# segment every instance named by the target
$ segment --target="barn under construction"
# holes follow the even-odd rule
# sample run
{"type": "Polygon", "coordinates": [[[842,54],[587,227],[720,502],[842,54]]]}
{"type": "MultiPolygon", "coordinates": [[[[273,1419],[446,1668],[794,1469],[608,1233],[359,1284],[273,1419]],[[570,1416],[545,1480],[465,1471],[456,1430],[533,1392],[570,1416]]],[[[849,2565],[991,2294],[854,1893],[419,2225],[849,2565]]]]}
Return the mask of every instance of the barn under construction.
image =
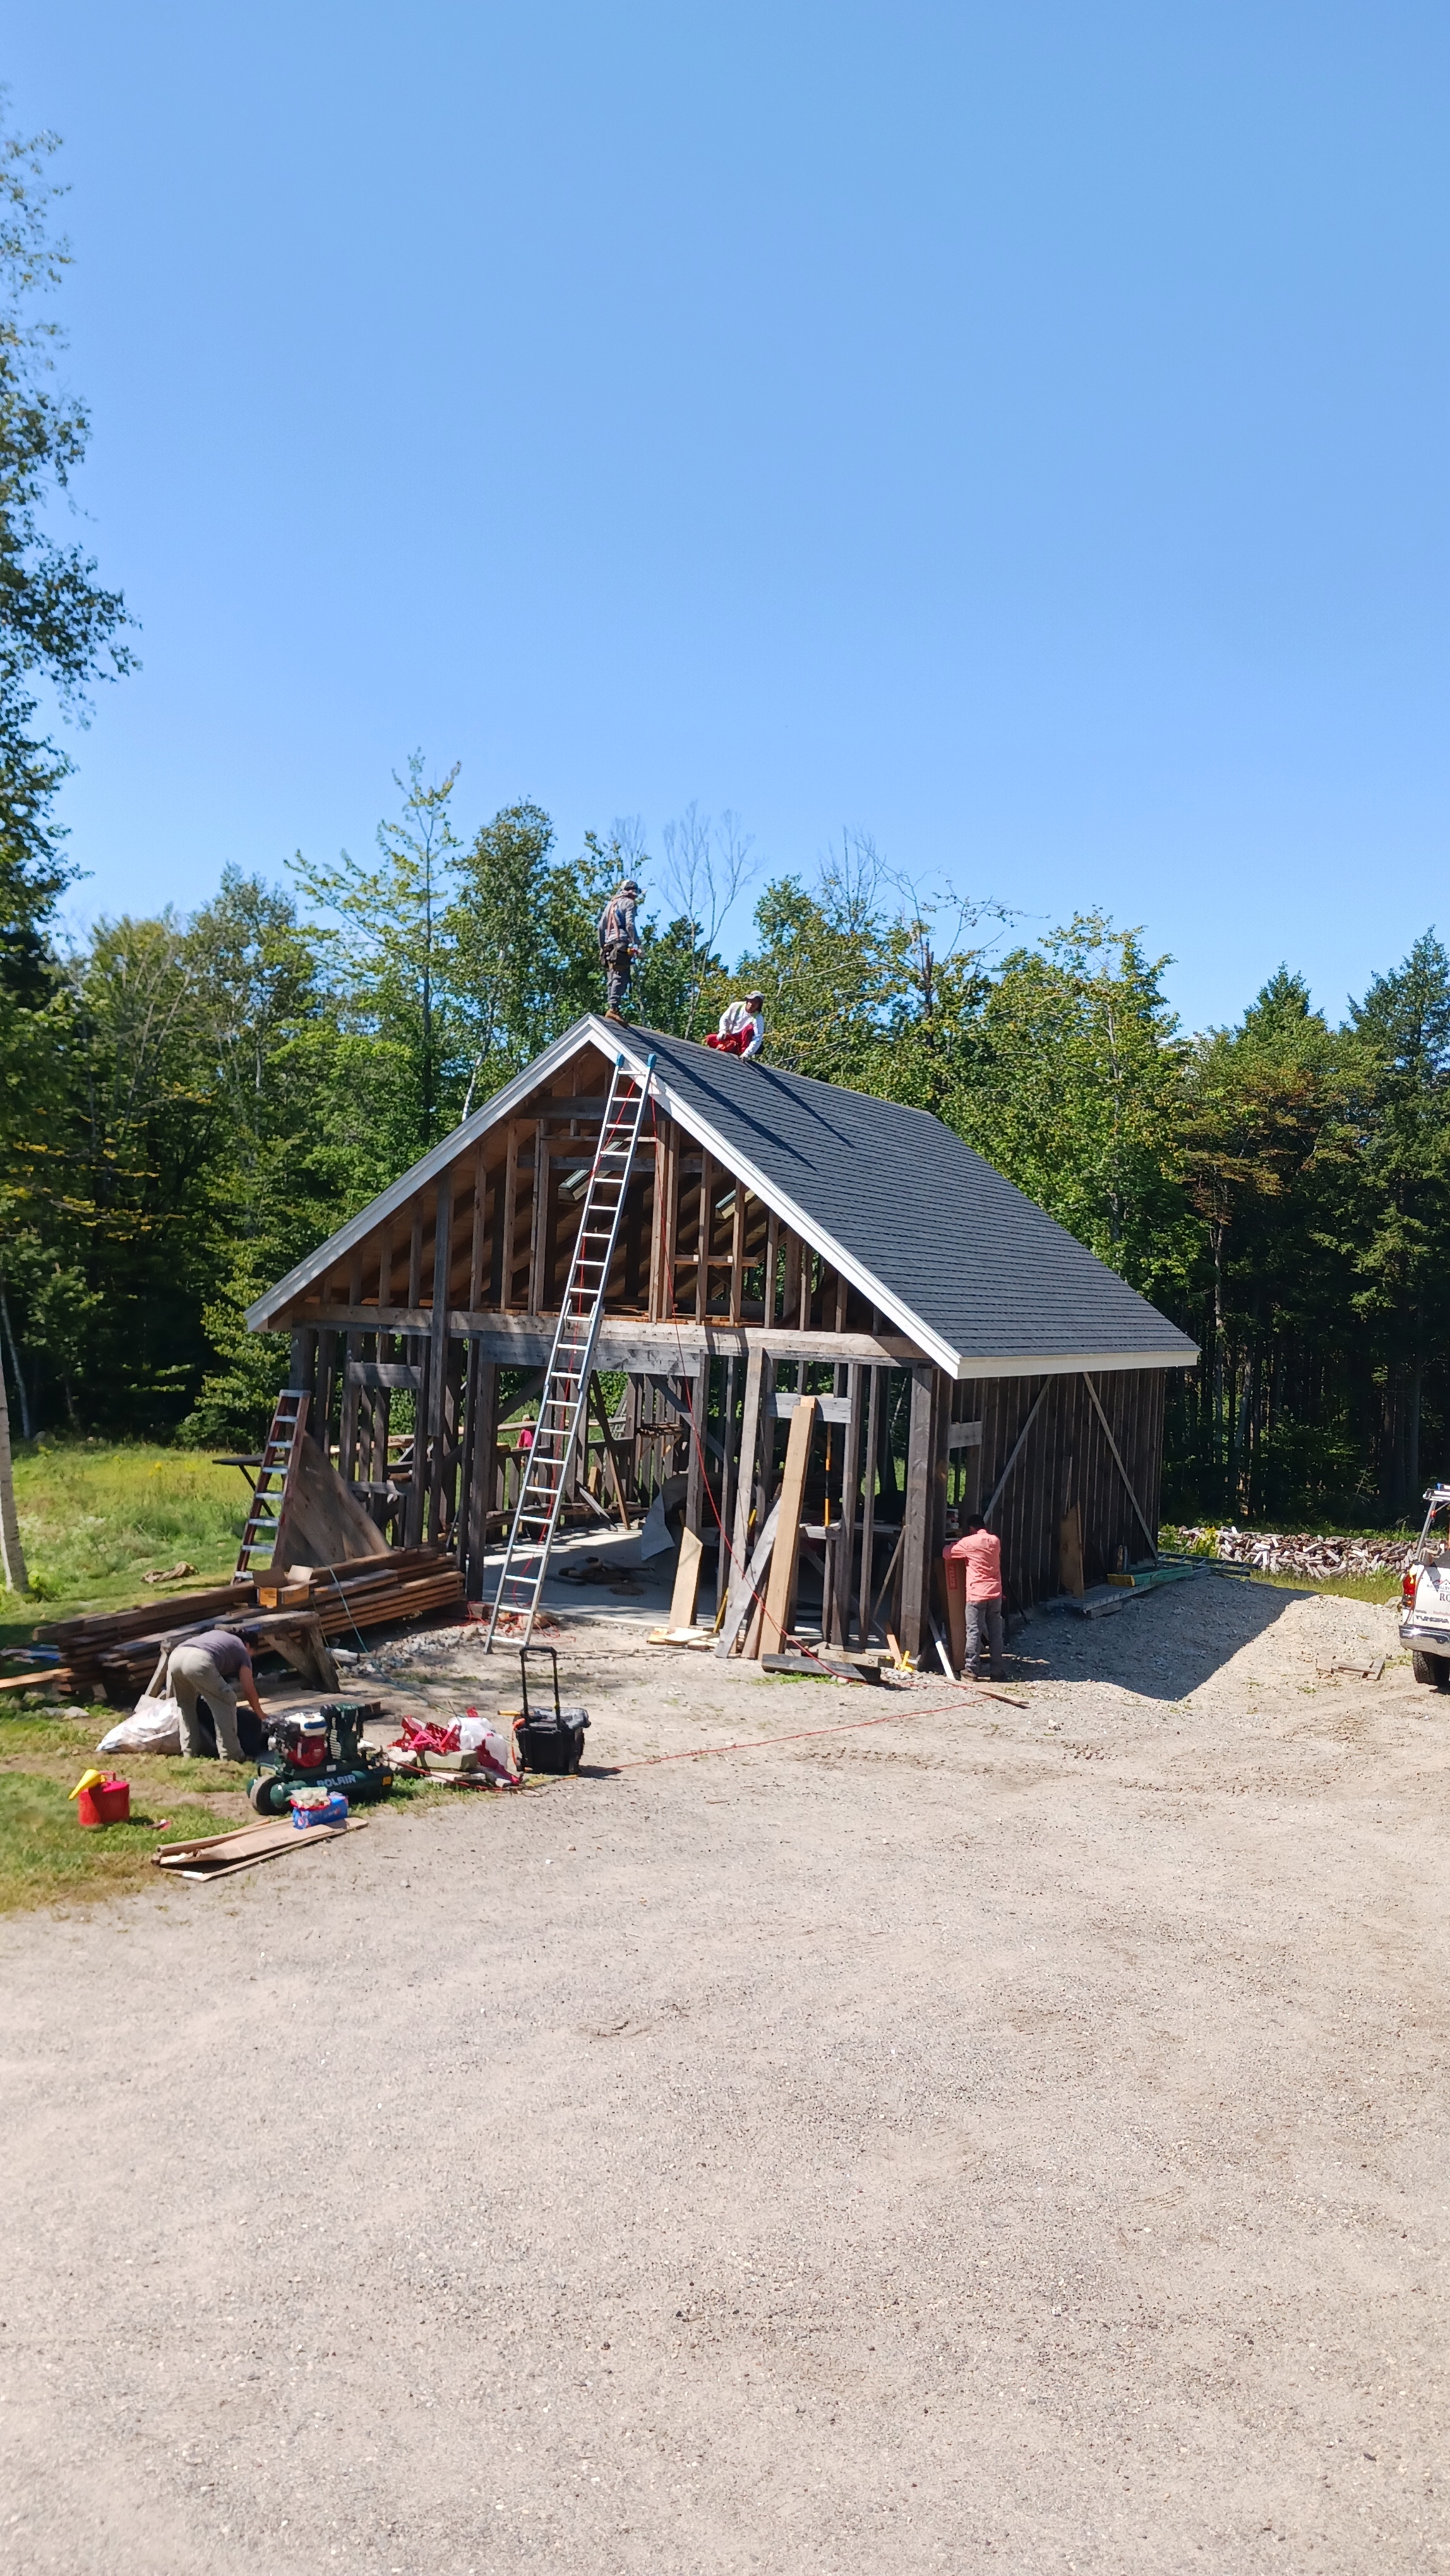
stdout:
{"type": "Polygon", "coordinates": [[[931,1638],[949,1511],[978,1510],[1000,1534],[1009,1608],[1152,1556],[1158,1520],[1165,1371],[1194,1365],[1195,1346],[1132,1289],[929,1114],[590,1015],[251,1307],[252,1329],[291,1333],[291,1388],[307,1397],[308,1430],[382,1543],[456,1554],[470,1599],[492,1599],[531,1453],[549,1434],[549,1368],[573,1311],[591,1305],[587,1361],[559,1456],[558,1511],[567,1519],[635,1521],[656,1503],[703,1543],[703,1619],[732,1605],[721,1635],[750,1652],[760,1627],[733,1605],[781,1495],[793,1421],[812,1398],[789,1489],[791,1561],[824,1639],[863,1647],[888,1628],[918,1657],[931,1638]],[[639,1103],[599,1269],[587,1271],[603,1123],[624,1086],[639,1103]]]}

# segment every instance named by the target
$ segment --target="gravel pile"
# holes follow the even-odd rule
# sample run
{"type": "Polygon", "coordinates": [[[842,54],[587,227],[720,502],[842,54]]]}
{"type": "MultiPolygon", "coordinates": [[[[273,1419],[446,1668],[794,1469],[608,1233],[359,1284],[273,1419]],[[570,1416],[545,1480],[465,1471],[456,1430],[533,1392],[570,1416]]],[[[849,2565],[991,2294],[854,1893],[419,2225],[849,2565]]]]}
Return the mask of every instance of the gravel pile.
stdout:
{"type": "Polygon", "coordinates": [[[1268,1571],[1283,1572],[1318,1578],[1403,1572],[1415,1556],[1417,1541],[1303,1533],[1283,1535],[1242,1531],[1232,1524],[1223,1526],[1185,1527],[1171,1534],[1182,1550],[1268,1571]]]}

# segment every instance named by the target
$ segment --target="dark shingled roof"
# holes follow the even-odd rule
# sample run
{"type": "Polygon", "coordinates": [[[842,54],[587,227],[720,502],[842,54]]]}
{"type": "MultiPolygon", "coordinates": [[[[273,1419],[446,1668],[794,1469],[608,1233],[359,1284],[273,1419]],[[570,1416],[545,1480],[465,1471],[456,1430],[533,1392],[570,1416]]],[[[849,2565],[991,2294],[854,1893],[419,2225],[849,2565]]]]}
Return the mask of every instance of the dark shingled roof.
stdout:
{"type": "Polygon", "coordinates": [[[827,1236],[962,1361],[1080,1357],[1161,1366],[1192,1366],[1197,1348],[1131,1287],[933,1116],[925,1112],[724,1054],[673,1036],[632,1029],[608,1032],[633,1054],[655,1053],[657,1073],[685,1124],[708,1124],[730,1161],[747,1164],[804,1214],[811,1234],[827,1236]]]}

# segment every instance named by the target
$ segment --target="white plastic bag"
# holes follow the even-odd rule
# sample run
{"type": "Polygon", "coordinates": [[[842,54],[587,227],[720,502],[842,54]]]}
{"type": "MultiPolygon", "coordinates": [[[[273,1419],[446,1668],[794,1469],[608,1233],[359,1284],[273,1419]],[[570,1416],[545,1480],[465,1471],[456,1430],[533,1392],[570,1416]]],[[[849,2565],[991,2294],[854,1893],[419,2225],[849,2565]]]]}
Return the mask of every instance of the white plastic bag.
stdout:
{"type": "Polygon", "coordinates": [[[476,1753],[485,1771],[513,1780],[517,1777],[514,1765],[512,1747],[508,1738],[495,1722],[479,1715],[476,1711],[469,1711],[458,1719],[460,1751],[476,1753]]]}
{"type": "Polygon", "coordinates": [[[104,1736],[96,1750],[102,1754],[125,1753],[181,1754],[180,1712],[175,1698],[142,1695],[131,1714],[120,1721],[104,1736]]]}

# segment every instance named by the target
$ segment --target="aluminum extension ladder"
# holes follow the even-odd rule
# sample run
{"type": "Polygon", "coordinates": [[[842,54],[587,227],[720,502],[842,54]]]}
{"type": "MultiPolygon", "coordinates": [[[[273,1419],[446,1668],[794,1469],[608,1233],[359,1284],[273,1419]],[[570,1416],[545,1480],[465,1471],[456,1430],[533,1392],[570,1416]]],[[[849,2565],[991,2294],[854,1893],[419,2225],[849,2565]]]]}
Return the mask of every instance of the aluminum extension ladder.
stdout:
{"type": "Polygon", "coordinates": [[[260,1456],[250,1507],[232,1580],[245,1581],[255,1572],[252,1559],[264,1550],[269,1563],[274,1560],[275,1544],[294,1475],[300,1440],[305,1427],[309,1398],[305,1391],[287,1389],[279,1393],[269,1433],[260,1456]]]}
{"type": "Polygon", "coordinates": [[[503,1565],[489,1615],[482,1651],[491,1652],[501,1614],[519,1613],[523,1632],[509,1643],[529,1644],[561,1508],[568,1467],[586,1410],[589,1382],[619,1225],[644,1118],[655,1057],[650,1054],[641,1078],[617,1057],[584,1199],[580,1226],[503,1565]]]}

